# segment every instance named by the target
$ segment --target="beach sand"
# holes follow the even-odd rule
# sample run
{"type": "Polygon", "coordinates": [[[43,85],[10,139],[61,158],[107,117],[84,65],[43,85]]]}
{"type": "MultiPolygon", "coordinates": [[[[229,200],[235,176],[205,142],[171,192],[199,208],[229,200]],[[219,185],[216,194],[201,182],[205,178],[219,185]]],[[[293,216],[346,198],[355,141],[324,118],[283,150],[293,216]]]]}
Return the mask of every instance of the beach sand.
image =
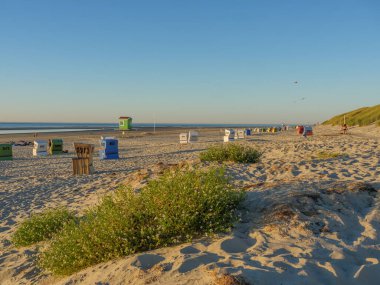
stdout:
{"type": "MultiPolygon", "coordinates": [[[[306,140],[291,131],[274,134],[255,134],[242,142],[257,147],[263,154],[261,161],[255,164],[225,163],[227,172],[232,178],[232,182],[246,191],[247,197],[240,212],[241,220],[230,233],[134,255],[93,266],[71,276],[58,278],[40,270],[36,265],[37,246],[16,248],[10,243],[10,237],[19,223],[31,214],[59,206],[65,206],[79,213],[96,204],[101,196],[114,190],[122,183],[138,187],[145,184],[148,177],[155,178],[165,167],[183,162],[198,163],[198,153],[210,145],[222,142],[223,129],[201,129],[199,142],[186,145],[179,145],[179,129],[159,130],[155,133],[148,131],[127,132],[124,138],[119,134],[120,159],[101,161],[96,154],[94,160],[95,174],[81,177],[72,175],[73,142],[94,143],[98,148],[101,132],[64,133],[60,134],[40,134],[39,139],[58,137],[63,138],[68,154],[38,158],[32,157],[32,146],[14,147],[14,161],[0,161],[0,284],[226,284],[229,275],[237,276],[249,284],[378,284],[380,277],[380,227],[379,196],[377,192],[380,188],[380,128],[372,127],[352,128],[349,135],[339,135],[337,127],[318,126],[314,130],[314,135],[306,140]],[[317,156],[320,151],[343,154],[337,157],[321,159],[317,156]]],[[[0,142],[23,140],[32,141],[31,135],[0,135],[0,142]]]]}

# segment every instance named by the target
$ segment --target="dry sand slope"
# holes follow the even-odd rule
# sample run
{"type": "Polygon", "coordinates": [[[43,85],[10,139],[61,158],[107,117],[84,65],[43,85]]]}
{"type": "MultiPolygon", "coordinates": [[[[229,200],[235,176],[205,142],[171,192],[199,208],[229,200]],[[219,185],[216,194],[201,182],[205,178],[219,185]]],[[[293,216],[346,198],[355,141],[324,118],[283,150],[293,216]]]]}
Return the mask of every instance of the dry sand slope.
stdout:
{"type": "MultiPolygon", "coordinates": [[[[99,196],[116,188],[119,183],[130,183],[137,188],[146,182],[146,174],[153,177],[169,163],[177,163],[184,160],[195,161],[199,151],[211,144],[222,140],[218,130],[203,130],[200,142],[190,146],[179,146],[177,133],[162,133],[154,136],[148,135],[121,140],[121,159],[117,161],[100,161],[95,157],[96,174],[86,177],[72,177],[70,171],[70,155],[37,159],[31,157],[31,149],[27,147],[15,148],[15,162],[1,162],[0,195],[1,216],[0,233],[1,242],[0,263],[0,284],[27,284],[31,283],[54,284],[213,284],[223,274],[239,275],[247,284],[378,284],[380,277],[379,198],[377,192],[380,188],[380,137],[378,129],[353,129],[350,136],[337,136],[334,128],[318,127],[315,136],[306,141],[292,133],[255,135],[246,142],[263,150],[263,160],[256,165],[227,163],[227,170],[236,185],[246,190],[247,198],[241,209],[241,220],[230,234],[139,254],[95,266],[63,279],[58,279],[40,271],[35,265],[35,247],[14,249],[8,240],[15,229],[15,224],[33,212],[49,207],[64,205],[79,212],[96,202],[99,196]],[[318,159],[317,155],[320,151],[345,154],[336,158],[318,159]]],[[[81,140],[96,143],[95,137],[82,137],[81,140]]],[[[71,142],[79,138],[67,136],[64,141],[71,142]]]]}

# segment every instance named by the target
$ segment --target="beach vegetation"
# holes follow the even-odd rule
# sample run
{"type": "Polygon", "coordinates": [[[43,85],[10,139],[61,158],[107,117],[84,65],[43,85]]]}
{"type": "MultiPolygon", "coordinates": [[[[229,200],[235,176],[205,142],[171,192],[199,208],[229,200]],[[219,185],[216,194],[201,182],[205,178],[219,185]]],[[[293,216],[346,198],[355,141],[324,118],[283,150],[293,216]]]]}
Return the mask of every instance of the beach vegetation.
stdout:
{"type": "Polygon", "coordinates": [[[19,246],[26,246],[42,241],[50,239],[56,233],[62,229],[65,224],[71,221],[75,220],[74,214],[63,208],[57,209],[50,209],[38,214],[34,214],[28,219],[22,222],[15,232],[12,237],[12,241],[14,245],[19,246]]]}
{"type": "Polygon", "coordinates": [[[211,273],[211,274],[213,278],[213,282],[210,284],[215,285],[248,285],[249,283],[245,281],[244,277],[241,275],[234,275],[226,273],[217,274],[215,271],[211,273]]]}
{"type": "Polygon", "coordinates": [[[168,170],[159,178],[151,181],[137,193],[128,186],[123,186],[113,193],[103,198],[99,205],[88,211],[78,222],[72,221],[66,224],[59,235],[55,235],[47,249],[40,254],[39,261],[41,266],[57,275],[64,275],[71,274],[89,266],[115,258],[127,255],[170,245],[190,240],[197,237],[212,235],[216,233],[228,231],[237,218],[236,210],[239,203],[243,198],[243,192],[234,188],[229,181],[223,168],[193,169],[183,170],[179,169],[168,170]]]}
{"type": "Polygon", "coordinates": [[[257,163],[260,159],[262,153],[257,150],[249,146],[236,143],[229,143],[227,144],[212,146],[200,153],[200,157],[201,161],[219,161],[217,162],[229,161],[241,163],[257,163]]]}
{"type": "Polygon", "coordinates": [[[347,156],[347,154],[343,153],[330,152],[322,151],[318,153],[317,152],[316,157],[315,155],[316,159],[323,160],[336,158],[341,157],[347,156]]]}
{"type": "Polygon", "coordinates": [[[365,126],[373,124],[380,125],[380,105],[375,105],[377,106],[359,108],[350,112],[344,113],[336,116],[328,120],[323,123],[325,125],[343,125],[345,119],[345,121],[348,126],[365,126]]]}

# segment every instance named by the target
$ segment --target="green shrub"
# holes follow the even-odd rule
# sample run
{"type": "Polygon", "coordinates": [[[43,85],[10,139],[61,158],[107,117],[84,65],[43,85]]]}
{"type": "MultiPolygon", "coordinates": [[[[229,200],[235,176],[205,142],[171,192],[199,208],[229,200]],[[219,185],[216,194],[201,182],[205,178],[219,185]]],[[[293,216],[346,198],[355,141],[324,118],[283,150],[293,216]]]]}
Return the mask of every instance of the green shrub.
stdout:
{"type": "Polygon", "coordinates": [[[178,170],[165,172],[159,179],[152,181],[138,193],[127,187],[121,187],[112,195],[105,197],[99,205],[84,216],[79,223],[72,222],[66,225],[59,235],[56,235],[49,247],[40,257],[40,265],[58,275],[70,274],[89,266],[117,257],[148,250],[184,241],[188,241],[195,237],[226,231],[231,227],[236,218],[235,209],[243,196],[242,192],[233,189],[226,177],[223,169],[209,169],[207,170],[178,170]]]}
{"type": "Polygon", "coordinates": [[[220,161],[218,162],[227,161],[232,161],[242,163],[255,163],[259,161],[261,154],[259,151],[251,147],[233,143],[229,143],[224,145],[213,146],[204,151],[200,153],[200,159],[203,161],[220,161]]]}
{"type": "Polygon", "coordinates": [[[48,210],[40,214],[33,215],[28,219],[22,222],[12,237],[12,242],[17,246],[26,246],[45,240],[49,239],[57,232],[63,228],[64,224],[74,219],[74,215],[65,209],[55,209],[51,210],[48,210]]]}

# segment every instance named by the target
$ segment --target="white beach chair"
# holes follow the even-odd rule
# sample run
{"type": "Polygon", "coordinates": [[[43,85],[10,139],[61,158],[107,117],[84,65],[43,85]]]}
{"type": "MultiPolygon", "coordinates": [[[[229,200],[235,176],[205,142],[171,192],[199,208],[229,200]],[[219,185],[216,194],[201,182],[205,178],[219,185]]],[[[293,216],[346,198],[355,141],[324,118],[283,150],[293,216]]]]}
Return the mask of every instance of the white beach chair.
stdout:
{"type": "Polygon", "coordinates": [[[189,131],[188,137],[188,141],[189,143],[198,141],[199,133],[195,131],[189,131]]]}
{"type": "Polygon", "coordinates": [[[225,136],[230,136],[234,137],[235,134],[235,130],[231,129],[225,129],[225,136]]]}
{"type": "Polygon", "coordinates": [[[186,133],[180,133],[179,137],[180,139],[180,144],[187,144],[188,142],[188,134],[186,133]]]}
{"type": "Polygon", "coordinates": [[[223,138],[224,143],[225,142],[229,142],[234,141],[235,134],[235,130],[231,129],[225,129],[225,134],[223,138]]]}
{"type": "Polygon", "coordinates": [[[223,141],[226,142],[233,142],[234,140],[234,136],[225,135],[223,138],[223,141]]]}
{"type": "Polygon", "coordinates": [[[238,129],[235,134],[235,139],[244,139],[245,137],[245,131],[242,129],[238,129]]]}
{"type": "Polygon", "coordinates": [[[46,156],[48,153],[48,141],[44,140],[36,140],[35,142],[34,140],[33,151],[33,156],[46,156]]]}

